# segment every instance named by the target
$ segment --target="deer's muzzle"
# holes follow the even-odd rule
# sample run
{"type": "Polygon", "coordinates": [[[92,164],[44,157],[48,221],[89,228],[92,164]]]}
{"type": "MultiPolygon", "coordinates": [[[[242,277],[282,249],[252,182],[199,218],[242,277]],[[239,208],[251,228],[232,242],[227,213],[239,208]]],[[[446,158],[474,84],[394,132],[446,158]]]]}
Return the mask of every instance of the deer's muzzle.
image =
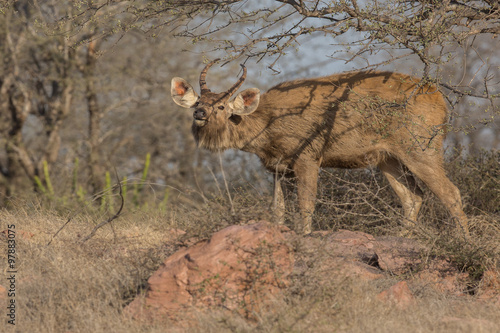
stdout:
{"type": "Polygon", "coordinates": [[[206,120],[207,118],[207,114],[205,110],[201,109],[196,109],[193,114],[194,119],[197,120],[206,120]]]}

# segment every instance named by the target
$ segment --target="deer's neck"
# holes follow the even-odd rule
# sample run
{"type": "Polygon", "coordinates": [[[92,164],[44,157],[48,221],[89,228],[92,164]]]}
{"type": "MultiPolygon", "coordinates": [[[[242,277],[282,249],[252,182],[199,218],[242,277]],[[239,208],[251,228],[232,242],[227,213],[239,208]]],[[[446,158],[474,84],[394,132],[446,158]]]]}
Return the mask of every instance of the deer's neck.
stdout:
{"type": "Polygon", "coordinates": [[[235,145],[234,148],[253,153],[260,149],[261,141],[266,137],[266,130],[268,127],[269,120],[268,118],[269,114],[263,109],[259,109],[247,116],[237,117],[230,123],[230,128],[232,140],[235,145]]]}

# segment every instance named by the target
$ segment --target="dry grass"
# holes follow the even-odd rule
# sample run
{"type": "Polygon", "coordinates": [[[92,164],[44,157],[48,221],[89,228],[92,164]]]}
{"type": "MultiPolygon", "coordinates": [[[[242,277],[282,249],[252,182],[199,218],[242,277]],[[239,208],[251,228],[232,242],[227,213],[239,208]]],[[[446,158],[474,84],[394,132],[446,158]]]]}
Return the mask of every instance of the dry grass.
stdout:
{"type": "MultiPolygon", "coordinates": [[[[165,240],[170,239],[169,226],[161,216],[152,217],[147,215],[123,217],[119,223],[115,223],[114,232],[109,227],[101,229],[95,237],[83,244],[78,241],[90,231],[96,222],[100,222],[102,218],[86,214],[74,218],[47,247],[52,236],[66,221],[66,219],[34,207],[18,207],[15,211],[0,211],[0,216],[3,226],[14,224],[17,230],[27,230],[35,235],[30,239],[24,239],[18,234],[17,239],[17,257],[16,264],[18,269],[16,302],[18,306],[16,332],[149,332],[136,323],[127,319],[121,315],[122,308],[137,292],[144,284],[149,275],[158,267],[163,258],[172,253],[175,249],[165,247],[165,240]]],[[[1,262],[7,262],[3,250],[1,262]]]]}
{"type": "MultiPolygon", "coordinates": [[[[57,230],[67,222],[67,214],[46,209],[33,202],[19,202],[0,212],[2,230],[13,223],[17,230],[27,230],[35,235],[26,240],[18,233],[16,240],[17,259],[16,294],[17,314],[15,330],[8,324],[6,332],[156,332],[175,331],[171,323],[144,324],[131,320],[122,314],[123,308],[145,285],[147,279],[166,257],[178,249],[183,244],[172,237],[172,227],[187,231],[182,241],[207,237],[215,231],[231,224],[267,217],[268,198],[256,198],[243,188],[234,193],[236,216],[231,216],[223,199],[215,198],[197,207],[177,205],[169,207],[168,213],[153,212],[125,212],[119,219],[99,230],[95,236],[85,243],[79,242],[97,224],[108,217],[82,211],[47,245],[57,230]]],[[[451,174],[462,189],[473,227],[473,242],[464,243],[447,223],[442,208],[431,199],[426,202],[421,223],[426,231],[419,240],[431,247],[436,254],[446,255],[461,269],[470,273],[470,295],[460,297],[436,292],[428,286],[411,286],[417,301],[410,308],[403,309],[378,301],[377,294],[398,281],[396,276],[369,282],[341,277],[334,271],[324,273],[318,264],[326,254],[320,250],[308,251],[298,242],[293,244],[298,264],[293,275],[293,281],[284,298],[271,306],[273,310],[255,314],[257,321],[249,323],[238,315],[221,312],[199,313],[197,327],[189,329],[195,332],[493,332],[500,327],[500,305],[478,300],[474,294],[484,270],[499,267],[500,247],[500,213],[495,205],[499,195],[495,183],[499,176],[490,166],[490,178],[482,177],[482,191],[474,189],[474,175],[451,174]],[[480,200],[481,194],[489,200],[480,200]]],[[[342,174],[343,183],[335,187],[333,181],[339,182],[336,175],[322,186],[324,192],[315,221],[315,228],[335,230],[341,228],[357,229],[376,234],[393,234],[398,231],[398,214],[391,206],[397,206],[383,181],[368,173],[357,174],[350,178],[342,174]]],[[[2,250],[0,257],[3,267],[7,267],[6,251],[2,250]]],[[[7,239],[0,238],[3,249],[7,239]]],[[[6,325],[3,315],[2,329],[6,325]]],[[[289,215],[293,219],[293,208],[289,215]]]]}
{"type": "MultiPolygon", "coordinates": [[[[32,239],[17,238],[18,278],[16,301],[18,305],[16,330],[23,332],[162,332],[172,327],[168,324],[142,325],[123,316],[122,309],[143,286],[147,279],[165,257],[176,250],[175,241],[168,242],[171,237],[170,228],[179,226],[179,217],[140,213],[127,215],[116,221],[113,232],[109,226],[101,229],[95,237],[82,245],[78,242],[100,218],[90,215],[79,216],[62,231],[50,246],[45,246],[51,237],[66,220],[43,210],[19,208],[13,211],[1,211],[0,216],[3,224],[15,224],[17,228],[35,233],[32,239]]],[[[298,260],[304,264],[295,272],[293,283],[285,298],[274,306],[275,311],[256,314],[259,322],[247,323],[240,316],[214,312],[199,314],[199,326],[191,331],[204,332],[240,331],[297,332],[327,332],[334,331],[357,332],[425,332],[429,331],[452,332],[493,332],[492,323],[500,323],[499,307],[486,302],[478,302],[474,296],[455,296],[439,294],[425,287],[413,291],[417,296],[417,303],[407,310],[381,303],[375,295],[397,281],[391,277],[370,283],[354,279],[340,278],[332,270],[326,281],[317,264],[325,254],[320,251],[302,251],[299,243],[296,247],[298,260]]]]}

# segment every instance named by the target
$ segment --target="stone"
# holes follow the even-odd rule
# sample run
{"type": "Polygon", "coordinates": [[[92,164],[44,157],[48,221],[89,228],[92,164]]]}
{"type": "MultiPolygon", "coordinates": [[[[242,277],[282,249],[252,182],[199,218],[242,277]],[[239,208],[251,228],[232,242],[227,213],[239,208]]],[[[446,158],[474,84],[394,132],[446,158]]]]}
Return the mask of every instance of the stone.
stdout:
{"type": "Polygon", "coordinates": [[[319,284],[327,283],[331,280],[333,276],[340,276],[360,279],[368,281],[384,278],[383,271],[376,267],[374,247],[375,238],[368,234],[361,232],[356,232],[345,230],[341,230],[337,232],[315,232],[309,237],[295,236],[289,238],[291,242],[297,242],[302,257],[296,258],[296,273],[299,275],[314,271],[319,284]]]}
{"type": "Polygon", "coordinates": [[[216,233],[208,240],[200,242],[188,248],[178,251],[164,261],[163,266],[148,279],[148,289],[145,295],[137,298],[127,307],[126,312],[138,319],[162,316],[175,320],[181,315],[186,320],[186,314],[194,307],[201,309],[215,308],[238,312],[248,318],[253,311],[258,311],[269,301],[280,295],[280,291],[289,284],[288,278],[293,268],[293,256],[284,238],[278,229],[267,222],[259,222],[254,224],[230,226],[216,233]]]}
{"type": "Polygon", "coordinates": [[[478,295],[479,299],[487,301],[491,301],[498,306],[500,306],[500,271],[491,269],[484,272],[479,286],[478,295]]]}
{"type": "Polygon", "coordinates": [[[400,281],[394,285],[389,288],[378,294],[377,298],[384,302],[388,303],[392,303],[399,307],[404,309],[411,305],[415,302],[415,298],[410,290],[406,281],[400,281]]]}
{"type": "Polygon", "coordinates": [[[392,274],[397,275],[403,274],[413,270],[423,263],[421,254],[425,248],[418,244],[415,240],[397,237],[378,237],[374,245],[374,250],[376,254],[379,267],[383,270],[392,274]]]}

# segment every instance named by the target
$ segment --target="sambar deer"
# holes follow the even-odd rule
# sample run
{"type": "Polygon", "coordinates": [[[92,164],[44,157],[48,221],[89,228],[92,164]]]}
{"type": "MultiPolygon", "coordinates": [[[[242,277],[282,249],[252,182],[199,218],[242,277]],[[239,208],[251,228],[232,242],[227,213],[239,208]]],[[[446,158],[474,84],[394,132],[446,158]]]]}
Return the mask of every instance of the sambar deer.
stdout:
{"type": "Polygon", "coordinates": [[[284,217],[284,200],[280,180],[284,174],[296,175],[297,191],[301,222],[296,231],[306,234],[311,232],[312,213],[314,213],[319,167],[352,168],[378,167],[386,177],[402,203],[405,218],[402,223],[408,228],[416,219],[422,203],[422,191],[418,186],[413,175],[421,179],[442,202],[464,233],[468,234],[467,216],[463,213],[460,192],[447,177],[443,167],[442,144],[446,129],[447,108],[442,95],[437,88],[429,84],[419,84],[420,80],[410,76],[391,72],[363,71],[352,72],[311,79],[302,79],[279,84],[261,95],[259,89],[253,88],[244,90],[231,100],[246,78],[246,69],[242,64],[243,74],[229,90],[221,93],[213,93],[207,86],[206,79],[207,71],[217,60],[207,64],[201,73],[199,81],[201,92],[200,97],[184,79],[176,77],[172,79],[171,94],[174,102],[182,107],[194,109],[192,131],[198,146],[215,152],[233,148],[256,154],[267,169],[276,174],[272,207],[278,220],[282,221],[284,217]]]}

